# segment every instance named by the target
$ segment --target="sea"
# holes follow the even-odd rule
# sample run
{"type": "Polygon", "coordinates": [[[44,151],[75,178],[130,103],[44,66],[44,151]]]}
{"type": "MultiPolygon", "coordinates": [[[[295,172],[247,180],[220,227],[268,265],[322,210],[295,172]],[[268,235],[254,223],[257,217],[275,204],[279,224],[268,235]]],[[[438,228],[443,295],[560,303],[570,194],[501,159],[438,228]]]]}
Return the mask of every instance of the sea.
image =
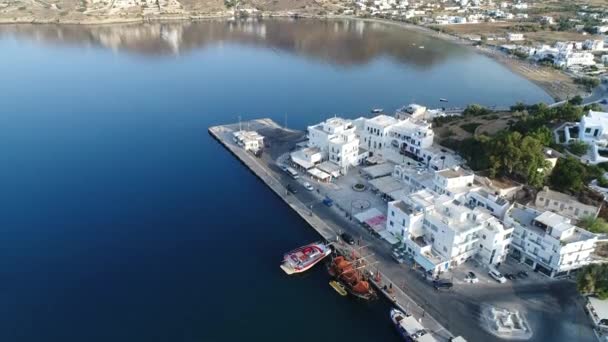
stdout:
{"type": "Polygon", "coordinates": [[[406,104],[418,103],[431,108],[477,103],[489,106],[508,106],[517,102],[553,102],[541,88],[473,50],[426,34],[376,22],[341,20],[252,19],[85,26],[69,25],[0,25],[0,263],[0,342],[177,341],[400,341],[388,318],[390,304],[382,299],[369,303],[339,296],[328,284],[329,278],[322,266],[298,276],[286,276],[279,267],[283,252],[318,239],[315,232],[207,133],[208,126],[264,117],[298,130],[335,115],[349,118],[370,115],[370,108],[382,108],[389,113],[406,104]]]}

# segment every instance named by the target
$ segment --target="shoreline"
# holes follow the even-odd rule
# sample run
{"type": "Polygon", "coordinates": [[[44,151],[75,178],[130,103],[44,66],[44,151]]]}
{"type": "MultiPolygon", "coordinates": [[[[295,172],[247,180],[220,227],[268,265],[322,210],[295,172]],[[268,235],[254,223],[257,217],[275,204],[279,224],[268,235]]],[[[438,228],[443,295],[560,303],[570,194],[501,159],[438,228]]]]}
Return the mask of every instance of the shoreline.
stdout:
{"type": "MultiPolygon", "coordinates": [[[[539,66],[526,60],[522,60],[486,46],[475,46],[473,42],[452,34],[437,31],[425,26],[387,19],[377,18],[365,18],[343,15],[327,15],[323,16],[312,14],[298,14],[298,18],[321,20],[357,20],[395,26],[407,30],[415,31],[444,41],[462,46],[487,57],[506,67],[512,72],[533,83],[544,91],[556,103],[578,95],[585,97],[587,93],[577,85],[571,77],[562,71],[543,66],[539,66]]],[[[38,25],[84,25],[88,26],[126,24],[139,24],[175,21],[191,22],[213,20],[225,20],[234,18],[233,12],[219,12],[215,14],[202,15],[143,17],[110,18],[85,20],[61,19],[57,18],[51,19],[18,18],[8,19],[0,19],[0,25],[18,25],[23,24],[38,25]]],[[[293,18],[293,14],[289,12],[266,12],[255,18],[265,19],[280,18],[293,18]]]]}

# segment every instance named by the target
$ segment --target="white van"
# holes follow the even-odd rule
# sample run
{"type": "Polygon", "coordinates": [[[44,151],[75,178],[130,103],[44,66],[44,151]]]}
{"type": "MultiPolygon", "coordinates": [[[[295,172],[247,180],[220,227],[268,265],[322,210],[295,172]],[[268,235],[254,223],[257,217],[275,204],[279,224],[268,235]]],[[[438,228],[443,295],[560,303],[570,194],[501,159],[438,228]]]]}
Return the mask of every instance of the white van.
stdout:
{"type": "Polygon", "coordinates": [[[490,268],[489,272],[488,273],[490,276],[500,283],[505,283],[507,280],[500,272],[493,268],[490,268]]]}
{"type": "Polygon", "coordinates": [[[298,172],[292,168],[291,167],[287,167],[286,171],[288,175],[289,175],[294,179],[298,179],[299,177],[298,172]]]}

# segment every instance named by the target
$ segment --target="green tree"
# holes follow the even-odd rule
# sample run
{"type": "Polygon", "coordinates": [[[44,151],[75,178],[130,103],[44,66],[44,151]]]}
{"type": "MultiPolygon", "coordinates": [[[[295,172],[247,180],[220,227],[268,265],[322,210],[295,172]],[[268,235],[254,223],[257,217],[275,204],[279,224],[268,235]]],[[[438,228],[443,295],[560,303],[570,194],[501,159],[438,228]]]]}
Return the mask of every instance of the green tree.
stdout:
{"type": "Polygon", "coordinates": [[[569,103],[573,105],[581,105],[583,103],[583,99],[582,96],[578,95],[577,95],[572,98],[568,100],[569,103]]]}
{"type": "Polygon", "coordinates": [[[575,192],[579,191],[584,187],[586,175],[586,167],[573,157],[569,156],[568,157],[559,159],[556,165],[552,171],[549,180],[552,187],[561,191],[570,191],[575,192]]]}
{"type": "Polygon", "coordinates": [[[589,231],[594,233],[603,234],[608,233],[608,222],[604,219],[600,217],[596,218],[592,216],[588,216],[580,220],[577,225],[589,231]]]}
{"type": "Polygon", "coordinates": [[[595,295],[600,299],[608,299],[608,264],[594,264],[583,267],[580,271],[577,278],[577,288],[580,293],[587,295],[595,295]]]}
{"type": "Polygon", "coordinates": [[[539,141],[542,145],[546,146],[550,146],[552,144],[553,140],[553,133],[548,127],[544,126],[543,126],[531,132],[531,136],[539,141]]]}
{"type": "Polygon", "coordinates": [[[472,104],[467,106],[463,112],[464,117],[465,116],[480,116],[485,115],[490,113],[490,110],[478,104],[472,104]]]}

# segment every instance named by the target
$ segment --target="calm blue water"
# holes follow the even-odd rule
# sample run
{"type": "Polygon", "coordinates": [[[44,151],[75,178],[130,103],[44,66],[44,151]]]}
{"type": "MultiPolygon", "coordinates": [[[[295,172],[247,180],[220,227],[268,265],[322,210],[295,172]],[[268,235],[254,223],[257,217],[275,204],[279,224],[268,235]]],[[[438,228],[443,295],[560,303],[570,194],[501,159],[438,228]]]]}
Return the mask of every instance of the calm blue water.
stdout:
{"type": "Polygon", "coordinates": [[[388,303],[366,304],[336,296],[321,267],[301,277],[287,278],[277,266],[283,251],[317,238],[316,234],[206,133],[209,125],[265,116],[299,129],[333,114],[356,116],[379,106],[389,110],[413,101],[433,106],[444,96],[455,106],[475,102],[494,105],[551,100],[542,90],[490,60],[460,47],[392,27],[350,22],[278,22],[229,24],[221,22],[98,27],[50,26],[0,26],[0,304],[0,341],[306,341],[314,339],[361,341],[398,340],[387,318],[388,303]]]}

